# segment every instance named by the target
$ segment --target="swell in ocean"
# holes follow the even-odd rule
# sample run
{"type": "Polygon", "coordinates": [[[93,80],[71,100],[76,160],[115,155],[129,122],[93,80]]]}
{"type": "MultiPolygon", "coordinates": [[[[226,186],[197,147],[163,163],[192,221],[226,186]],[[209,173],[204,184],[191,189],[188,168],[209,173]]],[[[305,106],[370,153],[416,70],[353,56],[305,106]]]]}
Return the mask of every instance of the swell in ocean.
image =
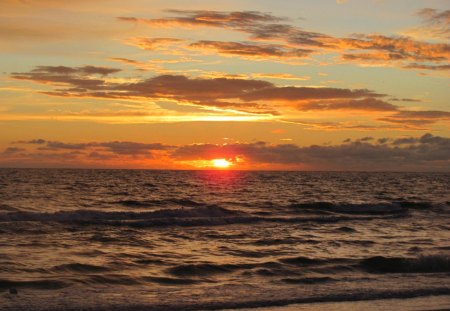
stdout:
{"type": "Polygon", "coordinates": [[[281,172],[205,172],[42,170],[0,170],[0,310],[55,310],[195,310],[276,306],[297,303],[403,298],[439,295],[450,298],[450,288],[447,281],[450,274],[450,227],[447,220],[450,212],[449,175],[425,173],[307,173],[281,172]]]}

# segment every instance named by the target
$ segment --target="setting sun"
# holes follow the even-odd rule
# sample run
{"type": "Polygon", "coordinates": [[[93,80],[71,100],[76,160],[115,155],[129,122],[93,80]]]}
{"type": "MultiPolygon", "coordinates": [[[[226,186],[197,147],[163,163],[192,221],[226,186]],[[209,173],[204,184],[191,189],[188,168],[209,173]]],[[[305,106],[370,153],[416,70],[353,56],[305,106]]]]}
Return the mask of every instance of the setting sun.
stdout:
{"type": "Polygon", "coordinates": [[[263,310],[450,310],[450,282],[443,282],[450,274],[449,222],[450,146],[450,0],[229,0],[78,0],[0,0],[0,303],[0,310],[46,311],[51,310],[228,310],[254,307],[263,310]]]}
{"type": "Polygon", "coordinates": [[[228,168],[232,163],[228,161],[225,159],[213,159],[212,162],[213,166],[219,168],[228,168]]]}

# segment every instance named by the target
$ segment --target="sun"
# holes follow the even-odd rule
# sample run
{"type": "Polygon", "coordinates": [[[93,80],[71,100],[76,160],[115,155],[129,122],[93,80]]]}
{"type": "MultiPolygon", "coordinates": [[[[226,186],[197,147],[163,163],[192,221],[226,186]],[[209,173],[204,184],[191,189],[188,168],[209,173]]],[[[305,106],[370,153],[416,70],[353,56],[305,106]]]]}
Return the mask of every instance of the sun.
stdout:
{"type": "Polygon", "coordinates": [[[227,159],[215,159],[211,160],[214,167],[219,168],[228,168],[228,167],[233,164],[231,162],[226,160],[227,159]]]}

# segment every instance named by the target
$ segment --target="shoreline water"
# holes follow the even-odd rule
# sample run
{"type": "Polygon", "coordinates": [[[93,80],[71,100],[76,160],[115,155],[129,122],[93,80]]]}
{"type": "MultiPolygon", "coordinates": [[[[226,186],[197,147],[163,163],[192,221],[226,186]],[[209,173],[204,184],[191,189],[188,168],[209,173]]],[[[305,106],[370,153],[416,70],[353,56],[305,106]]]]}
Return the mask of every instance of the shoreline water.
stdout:
{"type": "Polygon", "coordinates": [[[10,311],[15,310],[44,311],[74,311],[78,310],[101,311],[166,311],[170,310],[199,311],[215,310],[226,311],[293,311],[297,310],[314,311],[319,311],[323,310],[332,311],[362,310],[369,311],[387,310],[410,311],[432,311],[450,310],[450,290],[443,290],[440,294],[437,290],[433,293],[391,293],[387,291],[377,297],[351,297],[343,295],[339,297],[327,297],[323,300],[316,298],[304,299],[300,298],[280,301],[229,302],[231,301],[213,302],[205,304],[198,303],[186,304],[180,302],[173,304],[146,303],[132,301],[137,297],[130,296],[127,303],[120,303],[108,302],[100,303],[93,297],[85,297],[93,304],[76,302],[75,300],[71,303],[58,302],[47,300],[47,302],[40,305],[35,303],[40,300],[35,300],[34,304],[27,303],[26,298],[20,296],[20,292],[14,295],[4,293],[0,295],[0,299],[3,299],[4,304],[0,306],[0,310],[10,311]]]}
{"type": "Polygon", "coordinates": [[[408,311],[441,311],[450,310],[450,295],[442,295],[436,296],[431,296],[404,298],[376,299],[370,300],[348,301],[323,302],[296,304],[292,304],[284,306],[274,307],[275,306],[254,308],[234,309],[225,309],[222,311],[230,311],[234,310],[245,311],[316,311],[321,311],[325,310],[330,311],[342,311],[355,310],[374,311],[385,310],[408,311]]]}
{"type": "Polygon", "coordinates": [[[0,170],[0,310],[29,310],[38,311],[71,310],[218,310],[226,308],[294,308],[292,304],[320,306],[325,303],[344,305],[357,305],[356,300],[410,299],[414,297],[440,295],[435,304],[450,295],[450,285],[446,283],[450,270],[450,228],[447,221],[450,210],[449,182],[450,174],[353,173],[220,172],[88,170],[0,170]]]}

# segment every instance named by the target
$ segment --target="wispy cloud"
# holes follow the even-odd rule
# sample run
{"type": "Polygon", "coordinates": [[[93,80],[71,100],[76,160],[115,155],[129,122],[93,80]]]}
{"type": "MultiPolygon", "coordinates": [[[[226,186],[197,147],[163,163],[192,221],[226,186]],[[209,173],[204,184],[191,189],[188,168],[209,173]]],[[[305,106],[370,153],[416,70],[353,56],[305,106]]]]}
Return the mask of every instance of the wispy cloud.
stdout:
{"type": "Polygon", "coordinates": [[[145,50],[166,50],[172,46],[182,42],[185,40],[174,38],[156,38],[138,37],[134,37],[126,40],[125,39],[125,43],[138,47],[145,50]]]}
{"type": "Polygon", "coordinates": [[[435,9],[431,8],[425,8],[418,11],[417,15],[422,18],[423,22],[421,26],[406,30],[404,33],[411,36],[424,39],[428,39],[443,40],[447,42],[450,40],[450,10],[439,11],[435,9]]]}
{"type": "Polygon", "coordinates": [[[438,121],[450,121],[450,112],[442,111],[411,111],[403,110],[405,111],[400,111],[394,114],[380,119],[380,120],[388,122],[395,123],[414,125],[420,126],[434,123],[438,121]]]}
{"type": "Polygon", "coordinates": [[[320,101],[314,101],[299,105],[297,109],[304,110],[351,110],[374,111],[398,111],[399,107],[382,100],[371,97],[366,98],[346,100],[320,101]]]}
{"type": "MultiPolygon", "coordinates": [[[[446,43],[433,43],[415,40],[409,37],[396,35],[388,36],[377,34],[359,34],[341,38],[317,32],[304,30],[286,23],[289,20],[266,13],[254,11],[231,12],[211,11],[191,11],[169,10],[168,12],[177,15],[172,17],[153,19],[126,17],[119,17],[120,20],[130,22],[143,23],[153,27],[212,27],[223,28],[246,33],[250,42],[201,41],[190,43],[188,47],[215,52],[224,55],[232,55],[244,58],[257,60],[262,57],[295,58],[305,57],[316,54],[328,54],[338,52],[343,61],[364,65],[393,66],[410,69],[417,69],[411,64],[421,62],[423,66],[435,66],[433,70],[446,70],[450,56],[450,45],[446,43]],[[263,41],[272,41],[267,44],[263,41]]],[[[439,28],[434,32],[446,34],[448,30],[448,15],[447,11],[439,13],[431,9],[423,9],[420,14],[425,17],[429,24],[439,28]]]]}
{"type": "Polygon", "coordinates": [[[204,40],[190,44],[189,47],[203,51],[214,51],[223,55],[236,55],[240,57],[266,61],[271,58],[275,58],[275,60],[282,60],[286,58],[302,58],[307,56],[313,51],[307,49],[289,48],[285,46],[273,44],[249,43],[233,42],[211,41],[204,40]]]}

